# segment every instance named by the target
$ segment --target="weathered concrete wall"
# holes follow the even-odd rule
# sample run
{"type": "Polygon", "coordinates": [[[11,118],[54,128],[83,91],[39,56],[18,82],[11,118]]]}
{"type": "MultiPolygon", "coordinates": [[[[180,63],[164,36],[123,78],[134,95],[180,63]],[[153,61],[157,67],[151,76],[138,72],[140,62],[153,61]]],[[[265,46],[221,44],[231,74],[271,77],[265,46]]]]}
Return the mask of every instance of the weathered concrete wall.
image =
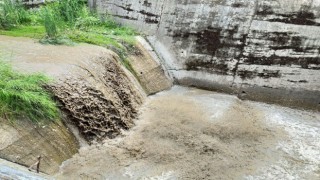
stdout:
{"type": "Polygon", "coordinates": [[[135,48],[136,46],[135,52],[130,54],[128,58],[130,62],[130,64],[134,71],[136,77],[146,93],[148,95],[157,93],[171,88],[173,84],[172,80],[169,74],[164,70],[165,68],[161,63],[157,55],[153,50],[151,46],[143,37],[137,36],[136,41],[135,48]]]}
{"type": "Polygon", "coordinates": [[[320,109],[320,21],[320,0],[185,0],[91,0],[91,4],[95,5],[100,13],[108,13],[116,17],[117,21],[136,28],[149,35],[149,41],[154,45],[155,49],[165,62],[169,70],[178,83],[185,85],[192,85],[204,88],[238,94],[243,98],[274,102],[294,106],[299,106],[320,109]]]}
{"type": "Polygon", "coordinates": [[[78,152],[79,145],[76,139],[65,125],[61,121],[46,123],[40,125],[36,125],[28,120],[20,119],[11,124],[8,120],[0,118],[0,158],[29,167],[37,161],[37,156],[41,155],[42,157],[40,168],[40,171],[50,174],[53,174],[57,172],[62,162],[70,158],[78,152]]]}

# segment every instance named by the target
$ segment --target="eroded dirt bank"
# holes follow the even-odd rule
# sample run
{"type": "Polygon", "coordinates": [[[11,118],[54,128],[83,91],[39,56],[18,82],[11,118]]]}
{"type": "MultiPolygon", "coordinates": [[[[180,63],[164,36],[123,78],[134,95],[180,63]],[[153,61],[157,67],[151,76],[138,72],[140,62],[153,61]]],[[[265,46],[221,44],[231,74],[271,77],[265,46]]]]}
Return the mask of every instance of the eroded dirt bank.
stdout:
{"type": "MultiPolygon", "coordinates": [[[[133,120],[137,115],[138,109],[144,100],[145,96],[138,83],[134,78],[120,63],[119,57],[113,52],[102,47],[85,44],[79,44],[75,46],[63,46],[43,45],[28,38],[19,38],[0,36],[0,48],[2,57],[14,66],[14,68],[21,72],[28,73],[40,72],[50,76],[53,80],[48,86],[60,103],[62,109],[65,113],[64,117],[66,124],[72,124],[78,127],[80,133],[89,143],[107,138],[113,138],[134,125],[133,120]]],[[[28,166],[32,165],[39,154],[44,155],[43,164],[41,171],[52,174],[57,172],[62,162],[68,159],[77,152],[78,144],[75,138],[62,121],[60,124],[63,133],[56,133],[55,128],[60,128],[51,124],[44,126],[39,126],[29,123],[29,126],[22,125],[18,124],[16,129],[25,129],[27,133],[18,133],[10,128],[6,128],[0,118],[0,134],[16,137],[16,134],[20,135],[13,142],[7,143],[9,138],[0,138],[0,158],[5,159],[28,166]],[[66,139],[70,141],[64,141],[66,139]]]]}
{"type": "Polygon", "coordinates": [[[128,132],[122,137],[107,141],[102,145],[98,145],[82,148],[79,153],[69,160],[65,162],[56,178],[61,179],[79,178],[84,179],[319,179],[320,165],[320,146],[319,142],[320,136],[320,115],[316,113],[300,111],[255,102],[241,101],[234,97],[201,90],[175,87],[172,90],[158,94],[149,98],[140,112],[140,117],[132,131],[128,132]]]}
{"type": "Polygon", "coordinates": [[[56,84],[52,84],[50,88],[61,103],[69,118],[79,129],[81,133],[89,142],[96,141],[101,141],[106,138],[114,138],[120,134],[122,130],[127,130],[133,126],[133,119],[137,117],[138,106],[142,103],[142,97],[136,90],[115,57],[110,56],[109,54],[115,55],[111,53],[106,54],[90,61],[91,64],[82,68],[83,74],[72,76],[62,80],[56,84]]]}

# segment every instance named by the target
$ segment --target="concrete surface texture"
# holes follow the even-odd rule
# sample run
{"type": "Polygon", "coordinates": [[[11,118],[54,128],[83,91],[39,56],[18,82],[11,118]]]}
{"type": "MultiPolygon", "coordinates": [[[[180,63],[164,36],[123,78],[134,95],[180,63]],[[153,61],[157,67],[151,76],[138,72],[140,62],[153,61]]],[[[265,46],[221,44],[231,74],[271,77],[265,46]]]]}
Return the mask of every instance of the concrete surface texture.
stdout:
{"type": "Polygon", "coordinates": [[[129,60],[130,64],[135,72],[135,74],[144,90],[148,95],[153,94],[168,89],[172,86],[172,80],[167,72],[165,67],[160,63],[160,60],[148,42],[142,37],[139,36],[135,38],[137,39],[136,46],[134,52],[129,55],[129,60]]]}
{"type": "MultiPolygon", "coordinates": [[[[53,174],[57,172],[62,162],[72,157],[76,152],[77,154],[79,146],[76,139],[65,125],[60,122],[54,123],[44,123],[40,125],[36,125],[28,120],[19,119],[13,123],[11,123],[4,119],[0,118],[0,158],[29,167],[37,162],[37,158],[40,154],[42,158],[40,166],[40,171],[49,174],[53,174]]],[[[1,171],[2,167],[0,165],[0,180],[1,178],[1,171]]]]}
{"type": "Polygon", "coordinates": [[[53,178],[45,174],[32,172],[28,171],[28,169],[27,168],[11,162],[0,159],[0,179],[3,180],[52,180],[53,178]]]}
{"type": "Polygon", "coordinates": [[[320,48],[320,0],[203,0],[199,1],[191,0],[91,0],[89,4],[97,9],[99,13],[110,14],[114,16],[117,21],[137,29],[149,35],[149,40],[166,65],[169,71],[178,83],[214,90],[236,94],[241,98],[258,100],[278,103],[290,106],[303,107],[320,110],[320,60],[319,56],[320,48]]]}

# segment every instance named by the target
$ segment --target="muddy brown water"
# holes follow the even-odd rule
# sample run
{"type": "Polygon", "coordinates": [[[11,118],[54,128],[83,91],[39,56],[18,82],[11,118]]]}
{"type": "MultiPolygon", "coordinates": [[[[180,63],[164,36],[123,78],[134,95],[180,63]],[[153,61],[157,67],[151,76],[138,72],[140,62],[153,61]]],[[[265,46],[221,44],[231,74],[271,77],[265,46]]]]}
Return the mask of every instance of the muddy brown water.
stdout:
{"type": "Polygon", "coordinates": [[[102,145],[83,147],[78,154],[63,164],[56,178],[61,179],[77,178],[84,179],[319,179],[320,165],[320,133],[320,113],[301,111],[266,104],[240,100],[235,97],[196,89],[175,86],[171,90],[149,97],[141,111],[135,127],[130,132],[124,132],[123,136],[113,140],[108,140],[102,145]]]}

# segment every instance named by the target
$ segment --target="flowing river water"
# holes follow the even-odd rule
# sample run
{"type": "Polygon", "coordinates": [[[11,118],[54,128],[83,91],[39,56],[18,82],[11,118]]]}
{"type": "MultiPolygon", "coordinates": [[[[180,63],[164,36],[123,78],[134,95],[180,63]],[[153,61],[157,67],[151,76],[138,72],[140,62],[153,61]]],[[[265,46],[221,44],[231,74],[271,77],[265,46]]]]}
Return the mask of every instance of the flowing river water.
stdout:
{"type": "Polygon", "coordinates": [[[310,112],[250,101],[242,101],[234,96],[222,94],[191,88],[176,86],[169,90],[150,97],[140,111],[140,118],[136,121],[136,125],[130,132],[125,132],[123,137],[112,140],[107,140],[104,145],[100,145],[82,148],[79,154],[63,164],[58,179],[64,179],[80,177],[84,179],[94,178],[99,179],[320,179],[320,114],[316,112],[310,112]]]}
{"type": "MultiPolygon", "coordinates": [[[[60,179],[312,179],[320,179],[320,113],[305,111],[250,101],[243,101],[233,96],[186,87],[174,86],[171,90],[165,91],[149,97],[141,109],[139,117],[135,122],[136,126],[129,131],[123,132],[122,136],[112,140],[107,140],[102,144],[82,147],[79,153],[62,165],[59,173],[51,178],[60,179]]],[[[6,173],[2,168],[0,175],[6,173]]],[[[11,173],[15,174],[12,168],[11,173]]]]}

